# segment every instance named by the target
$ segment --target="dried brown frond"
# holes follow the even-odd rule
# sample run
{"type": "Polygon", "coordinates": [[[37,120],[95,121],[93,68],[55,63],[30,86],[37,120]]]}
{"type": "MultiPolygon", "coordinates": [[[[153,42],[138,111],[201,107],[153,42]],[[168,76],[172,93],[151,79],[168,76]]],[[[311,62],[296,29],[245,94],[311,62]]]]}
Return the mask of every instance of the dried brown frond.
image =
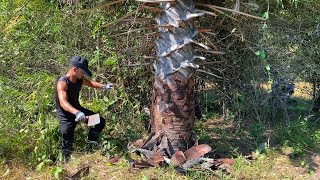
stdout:
{"type": "Polygon", "coordinates": [[[118,1],[111,2],[101,5],[95,7],[90,9],[80,10],[82,11],[77,12],[78,14],[90,12],[96,11],[96,10],[110,6],[118,3],[124,2],[127,0],[116,0],[118,1]]]}
{"type": "Polygon", "coordinates": [[[256,19],[264,21],[266,21],[266,19],[264,18],[259,17],[245,13],[244,12],[236,11],[237,10],[222,7],[208,4],[200,3],[196,3],[197,6],[201,6],[206,7],[213,9],[218,9],[226,11],[235,13],[245,16],[256,19]]]}

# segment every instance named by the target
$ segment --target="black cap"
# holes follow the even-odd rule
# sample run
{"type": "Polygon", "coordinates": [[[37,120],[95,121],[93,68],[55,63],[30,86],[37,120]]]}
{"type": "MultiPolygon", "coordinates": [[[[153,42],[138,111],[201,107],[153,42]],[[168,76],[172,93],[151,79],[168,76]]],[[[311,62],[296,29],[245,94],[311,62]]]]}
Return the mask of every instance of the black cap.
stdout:
{"type": "Polygon", "coordinates": [[[85,75],[91,77],[92,75],[92,74],[88,68],[88,63],[87,59],[83,58],[85,57],[78,56],[74,56],[74,57],[70,59],[70,64],[75,67],[79,68],[84,71],[85,75]]]}

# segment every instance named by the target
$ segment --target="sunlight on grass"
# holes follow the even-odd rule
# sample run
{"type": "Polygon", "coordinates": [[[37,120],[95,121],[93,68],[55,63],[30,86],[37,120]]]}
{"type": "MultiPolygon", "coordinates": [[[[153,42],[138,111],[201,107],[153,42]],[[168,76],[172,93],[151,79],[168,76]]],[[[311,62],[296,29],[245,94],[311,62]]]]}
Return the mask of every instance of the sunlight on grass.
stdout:
{"type": "Polygon", "coordinates": [[[248,160],[241,156],[236,159],[236,163],[234,166],[234,176],[238,179],[310,179],[311,175],[309,174],[307,169],[294,165],[289,157],[290,156],[283,155],[279,152],[273,150],[269,150],[265,153],[261,154],[257,156],[255,160],[248,160]]]}
{"type": "MultiPolygon", "coordinates": [[[[296,82],[295,85],[295,90],[292,96],[292,97],[297,98],[298,98],[306,100],[311,100],[312,98],[313,91],[313,87],[311,83],[305,82],[296,82]]],[[[271,92],[271,83],[265,83],[260,85],[261,88],[266,91],[271,92]]]]}
{"type": "Polygon", "coordinates": [[[142,169],[132,168],[128,159],[122,158],[117,165],[111,165],[105,156],[101,156],[99,152],[91,154],[81,154],[75,155],[73,159],[67,164],[58,163],[54,166],[50,166],[39,172],[33,172],[18,162],[8,162],[0,164],[0,179],[55,179],[52,170],[56,167],[63,167],[64,177],[69,177],[75,174],[80,169],[86,166],[89,166],[89,174],[80,179],[113,179],[122,180],[135,179],[139,180],[150,179],[168,180],[197,179],[309,179],[314,175],[305,168],[295,164],[288,156],[273,150],[267,150],[267,152],[257,155],[254,160],[249,160],[242,156],[239,156],[233,166],[233,171],[230,175],[220,171],[215,171],[215,173],[208,171],[204,171],[199,169],[191,172],[186,175],[179,174],[173,167],[167,166],[162,168],[158,167],[142,169]]]}

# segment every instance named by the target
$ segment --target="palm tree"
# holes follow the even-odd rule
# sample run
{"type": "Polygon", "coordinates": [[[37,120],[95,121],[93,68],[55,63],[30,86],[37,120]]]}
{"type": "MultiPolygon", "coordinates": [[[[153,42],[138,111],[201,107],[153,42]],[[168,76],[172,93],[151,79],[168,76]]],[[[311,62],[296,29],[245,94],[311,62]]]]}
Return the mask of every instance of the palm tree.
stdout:
{"type": "MultiPolygon", "coordinates": [[[[129,32],[139,31],[143,29],[154,28],[158,30],[158,37],[155,43],[156,49],[156,53],[154,65],[155,73],[153,85],[153,91],[150,110],[151,120],[151,132],[149,138],[138,151],[150,158],[154,157],[156,153],[160,152],[164,155],[171,157],[176,155],[188,159],[187,154],[190,158],[199,157],[212,150],[208,145],[194,147],[192,151],[198,155],[190,155],[189,151],[184,154],[180,152],[185,151],[197,144],[195,136],[192,131],[195,120],[195,96],[194,92],[195,80],[195,72],[198,66],[193,63],[196,58],[206,59],[195,54],[195,46],[199,46],[210,52],[208,47],[194,40],[198,33],[209,31],[198,29],[194,26],[193,18],[201,16],[205,14],[216,16],[215,13],[202,10],[196,9],[192,0],[135,0],[143,3],[138,9],[115,21],[107,24],[108,25],[116,23],[138,11],[142,8],[146,8],[154,11],[159,12],[155,20],[157,24],[155,27],[140,28],[129,32]]],[[[222,13],[220,9],[252,17],[254,16],[239,12],[239,5],[234,10],[200,3],[198,5],[211,9],[217,12],[222,13]]],[[[125,0],[120,0],[115,2],[122,2],[125,0]]]]}
{"type": "MultiPolygon", "coordinates": [[[[192,136],[192,129],[194,125],[195,117],[195,99],[194,92],[195,76],[194,76],[197,65],[193,64],[194,59],[198,58],[192,45],[196,42],[192,39],[198,34],[197,30],[193,24],[192,18],[203,15],[204,13],[197,11],[194,6],[192,0],[179,0],[168,2],[163,2],[156,0],[154,2],[160,3],[159,7],[162,9],[156,19],[159,34],[159,38],[155,41],[156,49],[156,60],[154,64],[155,74],[153,86],[153,92],[150,110],[151,114],[151,134],[155,135],[163,141],[167,142],[166,146],[172,146],[173,152],[178,150],[185,151],[194,144],[192,136]]],[[[136,0],[145,2],[144,0],[136,0]]]]}

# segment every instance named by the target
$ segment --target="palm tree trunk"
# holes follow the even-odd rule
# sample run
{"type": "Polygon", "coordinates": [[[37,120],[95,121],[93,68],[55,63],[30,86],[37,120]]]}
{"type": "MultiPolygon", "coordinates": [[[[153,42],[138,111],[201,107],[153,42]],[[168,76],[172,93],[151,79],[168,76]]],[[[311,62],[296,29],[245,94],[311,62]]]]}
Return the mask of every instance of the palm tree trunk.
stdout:
{"type": "Polygon", "coordinates": [[[159,38],[155,41],[157,52],[157,59],[154,65],[155,71],[155,78],[154,82],[151,109],[151,132],[155,134],[161,131],[168,139],[169,144],[172,145],[174,151],[178,150],[185,151],[193,145],[191,141],[192,135],[192,129],[194,125],[195,117],[194,74],[196,65],[192,63],[196,56],[192,44],[195,42],[191,39],[197,35],[197,31],[192,22],[191,18],[202,15],[201,13],[196,13],[192,0],[177,0],[174,2],[161,3],[160,6],[163,10],[157,18],[158,30],[161,34],[159,38]]]}

